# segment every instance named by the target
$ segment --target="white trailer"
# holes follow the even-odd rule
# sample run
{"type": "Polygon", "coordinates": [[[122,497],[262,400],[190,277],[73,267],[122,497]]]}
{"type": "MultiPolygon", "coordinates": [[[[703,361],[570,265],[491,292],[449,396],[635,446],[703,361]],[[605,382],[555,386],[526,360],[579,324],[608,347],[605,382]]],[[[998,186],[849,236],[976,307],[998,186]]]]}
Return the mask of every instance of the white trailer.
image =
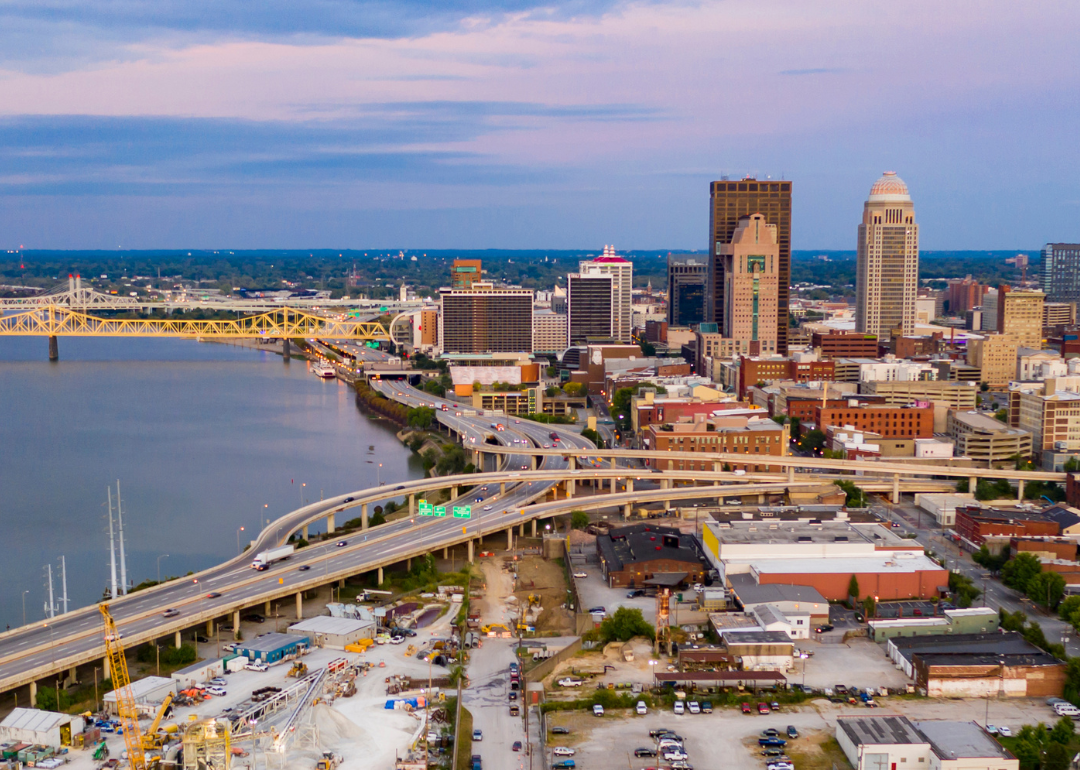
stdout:
{"type": "Polygon", "coordinates": [[[254,558],[251,567],[257,570],[265,570],[274,562],[285,559],[292,554],[294,550],[294,546],[290,544],[258,553],[254,558]]]}

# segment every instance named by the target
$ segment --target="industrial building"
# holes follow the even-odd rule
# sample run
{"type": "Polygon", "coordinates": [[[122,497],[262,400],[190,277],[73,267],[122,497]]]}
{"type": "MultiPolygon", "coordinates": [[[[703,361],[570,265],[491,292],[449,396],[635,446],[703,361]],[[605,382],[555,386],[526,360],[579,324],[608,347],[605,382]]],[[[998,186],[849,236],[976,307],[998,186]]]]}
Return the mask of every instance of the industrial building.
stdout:
{"type": "Polygon", "coordinates": [[[341,649],[362,639],[370,639],[375,636],[376,626],[374,621],[349,618],[338,618],[327,616],[320,616],[292,624],[288,629],[289,634],[310,637],[314,646],[335,649],[341,649]]]}
{"type": "Polygon", "coordinates": [[[612,587],[641,587],[649,585],[651,581],[662,580],[666,586],[702,581],[709,566],[696,538],[677,529],[646,524],[637,524],[615,529],[596,537],[596,547],[605,580],[612,587]]]}
{"type": "Polygon", "coordinates": [[[311,642],[307,635],[298,635],[274,633],[270,633],[252,640],[239,643],[235,652],[251,661],[259,660],[265,663],[275,663],[298,653],[301,647],[310,646],[311,642]]]}
{"type": "Polygon", "coordinates": [[[776,584],[811,587],[828,600],[845,600],[851,577],[856,575],[862,596],[873,596],[881,600],[928,598],[940,595],[947,585],[947,573],[941,566],[927,557],[919,544],[898,536],[878,524],[858,524],[845,521],[744,521],[707,523],[703,531],[705,552],[720,573],[725,585],[730,587],[734,575],[749,575],[757,585],[776,584]]]}
{"type": "Polygon", "coordinates": [[[988,607],[943,610],[941,616],[927,617],[910,617],[883,619],[872,619],[868,621],[870,639],[878,642],[898,637],[929,636],[956,634],[985,633],[996,631],[999,627],[1000,621],[998,611],[988,607]]]}
{"type": "Polygon", "coordinates": [[[836,739],[849,761],[856,770],[895,770],[906,765],[912,770],[920,765],[936,770],[1018,770],[1018,760],[975,722],[958,722],[941,720],[913,722],[901,715],[874,715],[870,716],[842,716],[837,719],[836,739]]]}
{"type": "Polygon", "coordinates": [[[238,656],[232,655],[224,658],[200,661],[172,673],[171,677],[177,684],[177,689],[181,690],[202,685],[214,678],[235,671],[241,670],[246,661],[238,656]]]}
{"type": "MultiPolygon", "coordinates": [[[[148,707],[155,707],[161,703],[167,695],[174,694],[177,690],[176,682],[172,678],[153,676],[149,676],[132,682],[130,687],[135,703],[148,707]]],[[[111,715],[117,715],[116,690],[105,693],[103,700],[105,711],[111,715]]]]}
{"type": "Polygon", "coordinates": [[[782,631],[744,630],[724,631],[721,635],[725,652],[736,660],[745,671],[787,671],[793,667],[794,653],[794,642],[788,634],[782,631]]]}
{"type": "Polygon", "coordinates": [[[1036,697],[1061,696],[1065,684],[1066,664],[1031,644],[1017,632],[1003,633],[981,633],[890,638],[886,646],[887,655],[930,697],[1036,697]]]}
{"type": "Polygon", "coordinates": [[[0,723],[0,742],[16,742],[25,744],[47,746],[53,748],[71,746],[73,736],[80,734],[84,728],[84,717],[29,708],[15,707],[0,723]]]}
{"type": "Polygon", "coordinates": [[[757,584],[749,573],[731,575],[729,579],[730,590],[745,612],[752,613],[758,606],[769,605],[786,615],[808,614],[813,624],[829,622],[829,601],[816,589],[809,586],[782,584],[757,584]]]}

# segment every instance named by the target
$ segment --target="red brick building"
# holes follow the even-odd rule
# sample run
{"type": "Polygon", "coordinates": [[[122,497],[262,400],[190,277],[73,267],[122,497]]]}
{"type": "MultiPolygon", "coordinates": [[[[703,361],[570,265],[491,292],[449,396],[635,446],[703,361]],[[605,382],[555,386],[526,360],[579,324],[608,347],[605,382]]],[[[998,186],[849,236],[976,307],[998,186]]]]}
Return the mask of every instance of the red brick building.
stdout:
{"type": "Polygon", "coordinates": [[[842,358],[877,358],[879,354],[877,335],[854,332],[834,330],[825,334],[814,332],[811,337],[811,348],[820,349],[820,354],[823,359],[842,358]]]}
{"type": "Polygon", "coordinates": [[[759,382],[782,380],[805,382],[834,379],[834,365],[832,361],[819,361],[799,362],[784,358],[762,358],[746,357],[740,361],[739,388],[740,398],[745,398],[746,390],[759,382]]]}
{"type": "Polygon", "coordinates": [[[977,546],[981,546],[988,536],[1050,536],[1055,537],[1061,534],[1060,525],[1049,517],[1039,512],[1022,513],[1009,511],[999,511],[971,506],[957,507],[954,528],[957,533],[977,546]]]}
{"type": "Polygon", "coordinates": [[[833,426],[839,427],[850,426],[857,430],[874,432],[885,438],[932,438],[934,434],[934,407],[919,407],[876,405],[829,407],[823,410],[819,404],[814,410],[812,420],[821,431],[833,426]]]}

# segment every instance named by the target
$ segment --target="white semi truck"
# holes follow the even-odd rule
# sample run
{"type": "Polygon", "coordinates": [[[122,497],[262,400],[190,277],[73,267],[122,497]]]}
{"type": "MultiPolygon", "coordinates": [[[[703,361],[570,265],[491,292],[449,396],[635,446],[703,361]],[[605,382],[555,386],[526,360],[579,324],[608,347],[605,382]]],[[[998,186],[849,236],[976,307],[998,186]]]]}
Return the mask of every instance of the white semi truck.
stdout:
{"type": "Polygon", "coordinates": [[[270,564],[287,558],[294,552],[294,546],[290,544],[276,548],[263,551],[257,554],[254,558],[251,567],[256,570],[264,570],[268,568],[270,564]]]}

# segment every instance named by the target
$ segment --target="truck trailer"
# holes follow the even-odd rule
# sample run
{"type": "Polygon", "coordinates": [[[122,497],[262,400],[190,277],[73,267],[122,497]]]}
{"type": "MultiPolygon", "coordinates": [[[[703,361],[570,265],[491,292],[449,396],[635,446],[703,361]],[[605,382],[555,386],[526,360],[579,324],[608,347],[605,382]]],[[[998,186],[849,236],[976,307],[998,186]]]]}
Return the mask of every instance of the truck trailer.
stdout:
{"type": "Polygon", "coordinates": [[[287,558],[294,552],[294,546],[290,544],[276,548],[263,551],[256,555],[251,565],[253,569],[262,571],[268,568],[270,564],[287,558]]]}

